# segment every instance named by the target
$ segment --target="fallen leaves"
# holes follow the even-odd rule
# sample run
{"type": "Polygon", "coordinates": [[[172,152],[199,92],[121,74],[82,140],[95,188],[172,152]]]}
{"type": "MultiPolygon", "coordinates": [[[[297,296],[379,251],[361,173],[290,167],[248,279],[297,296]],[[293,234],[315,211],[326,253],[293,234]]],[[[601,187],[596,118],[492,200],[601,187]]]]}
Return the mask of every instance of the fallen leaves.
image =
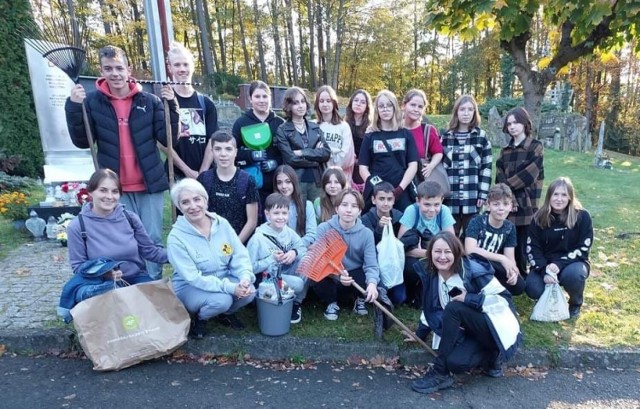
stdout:
{"type": "Polygon", "coordinates": [[[526,366],[517,366],[514,368],[510,368],[506,371],[515,375],[524,377],[531,381],[535,381],[543,379],[547,376],[548,372],[548,368],[544,367],[536,368],[530,363],[526,366]]]}
{"type": "Polygon", "coordinates": [[[19,277],[25,277],[30,275],[31,274],[31,270],[27,268],[19,268],[15,270],[15,275],[19,277]]]}

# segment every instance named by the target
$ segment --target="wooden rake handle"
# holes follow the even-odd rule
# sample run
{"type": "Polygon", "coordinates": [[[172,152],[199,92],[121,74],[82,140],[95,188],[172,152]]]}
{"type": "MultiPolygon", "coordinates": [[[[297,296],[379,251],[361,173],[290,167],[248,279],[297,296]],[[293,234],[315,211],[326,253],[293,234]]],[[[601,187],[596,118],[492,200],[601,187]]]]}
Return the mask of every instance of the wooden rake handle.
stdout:
{"type": "MultiPolygon", "coordinates": [[[[395,323],[402,329],[407,333],[426,350],[434,356],[437,357],[437,353],[430,347],[411,330],[388,310],[387,308],[376,299],[374,299],[373,304],[377,307],[395,323]]],[[[361,293],[366,296],[366,290],[361,287],[360,285],[353,281],[352,285],[361,293]]],[[[336,265],[334,262],[330,261],[330,265],[337,271],[341,271],[345,269],[340,266],[336,265]]]]}
{"type": "MultiPolygon", "coordinates": [[[[172,188],[174,184],[174,178],[173,155],[173,141],[169,108],[167,100],[163,98],[164,110],[165,128],[167,143],[167,159],[168,175],[170,188],[172,188]]],[[[176,207],[171,200],[171,213],[172,221],[174,224],[177,218],[177,214],[176,207]]]]}
{"type": "Polygon", "coordinates": [[[82,111],[83,121],[91,155],[94,167],[94,171],[99,169],[95,148],[95,143],[91,129],[86,108],[84,101],[81,103],[82,107],[82,111]]]}

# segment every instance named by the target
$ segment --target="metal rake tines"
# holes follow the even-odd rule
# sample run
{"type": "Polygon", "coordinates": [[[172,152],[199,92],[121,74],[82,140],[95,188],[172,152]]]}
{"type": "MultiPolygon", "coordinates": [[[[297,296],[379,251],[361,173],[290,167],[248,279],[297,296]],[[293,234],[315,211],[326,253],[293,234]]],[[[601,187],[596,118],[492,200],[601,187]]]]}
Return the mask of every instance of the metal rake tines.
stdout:
{"type": "Polygon", "coordinates": [[[42,26],[40,26],[34,22],[24,25],[18,30],[26,42],[45,58],[59,68],[75,82],[77,82],[78,78],[86,57],[84,46],[87,42],[88,38],[88,31],[85,27],[80,25],[74,20],[67,24],[62,23],[55,20],[43,21],[42,26]]]}

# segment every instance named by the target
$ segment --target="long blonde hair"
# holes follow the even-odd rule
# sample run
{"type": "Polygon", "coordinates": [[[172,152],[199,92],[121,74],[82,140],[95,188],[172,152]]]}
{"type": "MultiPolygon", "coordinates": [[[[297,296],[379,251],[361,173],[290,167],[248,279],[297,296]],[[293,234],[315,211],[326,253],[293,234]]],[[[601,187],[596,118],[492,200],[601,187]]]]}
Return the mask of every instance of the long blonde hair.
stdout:
{"type": "Polygon", "coordinates": [[[463,95],[455,102],[452,113],[452,117],[449,123],[449,130],[456,131],[458,130],[459,126],[458,110],[461,105],[468,102],[472,103],[474,107],[474,116],[469,125],[470,130],[474,128],[479,127],[481,123],[481,118],[479,112],[477,103],[473,96],[469,95],[463,95]]]}
{"type": "Polygon", "coordinates": [[[560,177],[551,182],[547,189],[544,202],[540,209],[535,213],[534,218],[535,222],[542,228],[549,228],[556,217],[569,228],[573,228],[577,222],[578,212],[583,209],[581,203],[575,196],[575,190],[571,180],[567,177],[560,177]],[[569,198],[569,202],[567,206],[560,215],[553,213],[550,203],[553,194],[559,187],[565,187],[569,198]]]}
{"type": "Polygon", "coordinates": [[[394,114],[392,118],[392,131],[395,131],[403,127],[402,116],[402,111],[401,111],[396,97],[391,91],[387,90],[381,90],[377,95],[373,104],[374,106],[374,112],[373,121],[368,131],[381,131],[381,121],[379,113],[378,104],[379,100],[383,97],[387,98],[394,108],[394,114]]]}

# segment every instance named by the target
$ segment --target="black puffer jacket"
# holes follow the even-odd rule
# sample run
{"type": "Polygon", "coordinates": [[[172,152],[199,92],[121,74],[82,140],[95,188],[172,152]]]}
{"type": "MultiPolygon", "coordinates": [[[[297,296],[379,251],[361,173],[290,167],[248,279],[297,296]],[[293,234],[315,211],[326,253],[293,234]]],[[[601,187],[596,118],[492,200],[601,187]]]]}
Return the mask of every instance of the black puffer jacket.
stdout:
{"type": "MultiPolygon", "coordinates": [[[[164,109],[162,101],[155,95],[140,91],[134,95],[129,118],[129,124],[132,141],[138,162],[143,175],[145,185],[148,193],[156,193],[169,189],[168,179],[155,142],[167,145],[165,128],[164,109]]],[[[108,97],[98,90],[87,94],[86,101],[87,112],[94,140],[97,144],[97,158],[100,168],[108,168],[120,172],[118,120],[114,109],[108,97]]],[[[65,105],[66,120],[72,142],[77,147],[83,149],[89,148],[87,137],[82,116],[82,104],[73,102],[68,98],[65,105]]],[[[176,101],[169,101],[172,134],[175,146],[179,118],[176,101]]]]}

